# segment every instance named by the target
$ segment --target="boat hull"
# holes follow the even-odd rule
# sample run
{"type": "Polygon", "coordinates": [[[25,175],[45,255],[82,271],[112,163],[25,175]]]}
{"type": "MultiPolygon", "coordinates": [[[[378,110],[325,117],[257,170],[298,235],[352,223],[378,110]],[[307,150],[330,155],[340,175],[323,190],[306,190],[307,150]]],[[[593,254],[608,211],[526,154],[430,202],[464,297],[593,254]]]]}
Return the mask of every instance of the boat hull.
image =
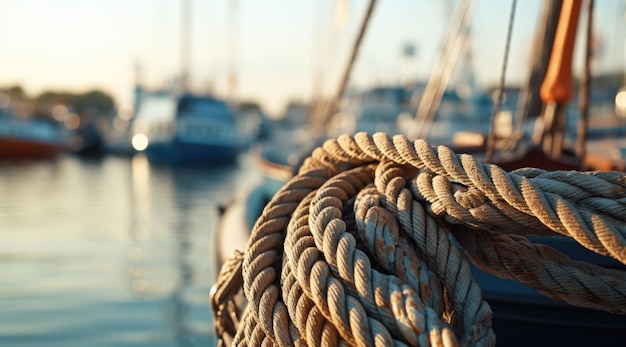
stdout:
{"type": "Polygon", "coordinates": [[[58,154],[62,150],[63,146],[59,144],[26,139],[21,139],[0,137],[0,160],[7,160],[32,159],[44,159],[51,158],[58,154]]]}
{"type": "Polygon", "coordinates": [[[145,153],[148,159],[153,162],[180,165],[191,165],[221,163],[231,163],[236,160],[238,151],[236,147],[223,144],[193,143],[176,140],[170,143],[158,143],[152,144],[146,148],[145,153]]]}
{"type": "MultiPolygon", "coordinates": [[[[613,346],[622,345],[626,338],[626,316],[574,306],[563,302],[551,299],[518,282],[502,279],[482,271],[474,267],[471,272],[482,288],[483,298],[489,303],[493,312],[493,328],[497,336],[497,345],[510,346],[548,345],[552,346],[563,345],[575,346],[584,345],[613,346]]],[[[530,240],[534,242],[547,245],[567,255],[576,260],[594,264],[606,268],[626,270],[625,266],[613,259],[599,255],[588,250],[569,237],[538,237],[530,240]]]]}
{"type": "Polygon", "coordinates": [[[618,346],[623,344],[626,337],[625,323],[626,317],[598,311],[562,305],[551,305],[511,300],[511,298],[497,298],[484,293],[483,297],[489,304],[493,311],[492,329],[496,332],[497,345],[508,346],[618,346]]]}
{"type": "Polygon", "coordinates": [[[518,283],[500,279],[485,273],[479,274],[473,273],[483,290],[483,297],[491,306],[493,313],[492,327],[497,337],[497,345],[508,346],[529,346],[533,345],[550,346],[580,346],[584,345],[611,346],[621,345],[626,338],[626,316],[595,310],[577,307],[547,298],[518,283]]]}

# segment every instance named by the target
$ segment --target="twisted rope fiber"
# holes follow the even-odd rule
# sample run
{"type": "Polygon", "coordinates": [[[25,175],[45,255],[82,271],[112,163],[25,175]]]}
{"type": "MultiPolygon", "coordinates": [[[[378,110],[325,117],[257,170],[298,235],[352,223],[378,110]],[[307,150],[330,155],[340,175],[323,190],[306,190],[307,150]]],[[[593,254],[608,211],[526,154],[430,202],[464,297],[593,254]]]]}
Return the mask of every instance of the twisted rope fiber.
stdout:
{"type": "MultiPolygon", "coordinates": [[[[243,259],[239,258],[243,275],[233,275],[234,265],[222,267],[216,288],[241,286],[249,303],[242,315],[227,313],[232,317],[241,317],[233,345],[446,345],[494,345],[496,337],[490,327],[491,312],[470,272],[465,252],[477,266],[498,276],[520,281],[547,295],[573,304],[622,314],[626,313],[626,277],[623,272],[575,261],[549,247],[530,243],[523,235],[567,235],[600,254],[611,256],[623,263],[625,258],[624,235],[625,176],[619,173],[546,172],[536,169],[527,169],[506,173],[497,166],[477,163],[470,155],[458,156],[446,147],[432,148],[424,141],[409,142],[405,137],[361,133],[327,141],[306,160],[298,175],[288,182],[267,206],[254,227],[243,259]]],[[[229,301],[223,294],[220,300],[229,301]]]]}
{"type": "MultiPolygon", "coordinates": [[[[320,256],[325,256],[325,262],[314,264],[323,267],[327,264],[339,275],[347,286],[357,292],[361,300],[350,304],[351,294],[347,294],[348,307],[354,312],[363,304],[364,308],[370,316],[387,316],[388,327],[395,328],[394,321],[405,339],[415,346],[420,338],[425,339],[426,335],[418,336],[423,330],[435,331],[431,328],[422,326],[425,320],[424,313],[413,310],[406,312],[398,311],[392,312],[394,300],[399,303],[410,300],[420,307],[425,305],[411,286],[406,286],[395,276],[384,275],[373,269],[366,254],[354,247],[355,241],[351,234],[345,233],[346,227],[340,217],[341,201],[335,196],[347,196],[343,190],[337,188],[346,184],[345,179],[350,177],[356,173],[352,171],[345,175],[340,175],[328,181],[318,192],[315,199],[310,204],[311,215],[308,219],[315,241],[321,242],[317,246],[309,248],[324,250],[320,256]],[[386,293],[388,287],[390,292],[375,300],[374,292],[378,289],[386,293]],[[411,322],[421,322],[422,325],[413,326],[411,322]],[[403,321],[394,318],[393,314],[403,318],[403,321]],[[401,325],[402,322],[409,326],[401,325]]],[[[434,304],[430,311],[425,311],[432,314],[439,306],[440,301],[432,298],[432,294],[437,291],[423,290],[426,301],[434,304]]],[[[386,344],[392,341],[383,335],[385,331],[377,322],[372,320],[372,327],[382,329],[380,334],[381,342],[386,344]]],[[[337,306],[340,310],[347,305],[339,301],[336,306],[331,304],[333,300],[329,300],[330,316],[339,316],[331,311],[337,306]]],[[[303,264],[303,258],[296,252],[289,252],[286,244],[285,251],[299,259],[298,263],[303,264]]],[[[357,344],[373,345],[372,341],[364,339],[357,344]]],[[[357,331],[352,333],[355,337],[361,337],[357,333],[367,327],[358,327],[357,331]]],[[[325,299],[315,301],[321,306],[325,308],[325,299]]],[[[311,278],[311,284],[318,283],[316,275],[311,278]]],[[[444,328],[442,334],[452,336],[450,332],[444,328]]],[[[351,333],[346,330],[342,335],[349,337],[351,333]]],[[[337,290],[341,292],[343,286],[337,285],[337,290]]],[[[321,281],[321,290],[323,290],[325,281],[321,281]]],[[[312,288],[313,296],[318,289],[312,288]]],[[[433,322],[432,324],[444,325],[443,323],[433,322]]],[[[304,210],[309,210],[309,206],[304,206],[304,210]]],[[[338,297],[344,297],[343,293],[339,293],[338,297]]],[[[409,261],[404,263],[410,267],[409,261]]],[[[305,278],[310,277],[306,273],[305,278]]]]}
{"type": "Polygon", "coordinates": [[[480,335],[488,328],[491,317],[491,312],[488,306],[481,298],[480,289],[471,276],[469,265],[457,247],[453,245],[450,239],[448,230],[443,226],[438,225],[432,217],[426,214],[422,205],[414,201],[409,190],[405,188],[402,170],[393,167],[393,164],[382,162],[377,169],[377,179],[376,183],[380,191],[385,193],[384,200],[385,208],[396,215],[403,229],[416,244],[430,267],[434,268],[438,276],[444,283],[460,324],[469,332],[480,335]]]}
{"type": "MultiPolygon", "coordinates": [[[[457,155],[446,146],[439,146],[436,152],[425,140],[416,140],[414,145],[403,136],[397,135],[391,140],[385,133],[376,133],[371,137],[365,133],[358,133],[354,137],[342,136],[336,140],[329,140],[324,145],[324,149],[334,149],[317,155],[332,158],[339,162],[359,164],[354,153],[355,148],[359,148],[370,156],[369,160],[381,161],[387,159],[399,164],[409,164],[416,168],[426,169],[435,174],[479,191],[497,207],[506,204],[520,212],[534,217],[552,232],[572,237],[581,244],[592,251],[615,258],[626,265],[626,222],[623,215],[618,212],[626,210],[626,176],[618,173],[584,173],[572,171],[547,173],[545,179],[554,181],[559,180],[588,192],[584,196],[602,198],[612,200],[612,204],[592,204],[580,199],[567,199],[573,194],[572,190],[562,188],[567,184],[558,184],[551,185],[541,181],[541,175],[530,178],[515,173],[507,173],[496,165],[479,163],[470,155],[457,155]],[[600,189],[592,189],[595,183],[602,185],[600,189]]],[[[544,235],[546,231],[537,231],[544,235]]]]}

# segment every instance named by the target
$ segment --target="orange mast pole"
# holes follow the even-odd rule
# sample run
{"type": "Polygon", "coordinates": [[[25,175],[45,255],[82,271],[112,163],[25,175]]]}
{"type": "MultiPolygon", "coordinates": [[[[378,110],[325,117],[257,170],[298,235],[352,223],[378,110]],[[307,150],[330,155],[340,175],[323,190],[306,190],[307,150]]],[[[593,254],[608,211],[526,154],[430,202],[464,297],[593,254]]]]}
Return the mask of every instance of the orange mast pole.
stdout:
{"type": "Polygon", "coordinates": [[[567,103],[571,98],[573,92],[572,59],[576,35],[579,16],[582,0],[564,0],[560,16],[550,61],[546,75],[540,91],[541,98],[545,103],[554,102],[561,104],[567,103]]]}
{"type": "Polygon", "coordinates": [[[563,132],[565,125],[565,115],[563,107],[571,98],[573,93],[572,59],[578,23],[582,0],[563,0],[552,52],[545,78],[540,90],[541,99],[547,105],[544,114],[544,150],[554,158],[560,155],[562,147],[563,132]]]}

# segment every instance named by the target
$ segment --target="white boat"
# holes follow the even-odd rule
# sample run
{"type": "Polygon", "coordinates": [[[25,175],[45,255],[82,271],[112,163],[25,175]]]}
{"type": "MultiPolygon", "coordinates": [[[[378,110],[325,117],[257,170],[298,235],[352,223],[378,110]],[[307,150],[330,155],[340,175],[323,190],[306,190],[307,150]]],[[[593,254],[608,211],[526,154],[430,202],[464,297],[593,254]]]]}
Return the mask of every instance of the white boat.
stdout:
{"type": "Polygon", "coordinates": [[[143,151],[150,161],[174,164],[205,164],[233,162],[243,142],[239,133],[234,113],[224,101],[208,96],[201,96],[189,94],[184,94],[180,96],[167,92],[152,92],[150,93],[141,93],[137,104],[138,108],[133,124],[131,133],[133,147],[138,151],[143,151]]]}

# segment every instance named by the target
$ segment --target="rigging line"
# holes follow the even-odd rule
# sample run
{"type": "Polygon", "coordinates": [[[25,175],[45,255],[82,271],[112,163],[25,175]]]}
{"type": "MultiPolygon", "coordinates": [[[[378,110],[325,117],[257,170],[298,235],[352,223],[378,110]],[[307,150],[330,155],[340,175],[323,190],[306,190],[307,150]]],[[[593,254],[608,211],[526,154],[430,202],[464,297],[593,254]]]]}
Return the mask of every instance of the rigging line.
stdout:
{"type": "Polygon", "coordinates": [[[462,25],[463,19],[467,12],[466,9],[462,11],[463,5],[469,5],[467,0],[463,4],[459,4],[450,23],[444,44],[437,64],[433,70],[427,84],[422,93],[414,121],[411,126],[407,135],[412,140],[419,138],[422,128],[434,102],[436,91],[439,87],[444,72],[449,61],[452,48],[457,42],[462,25]]]}
{"type": "Polygon", "coordinates": [[[457,9],[448,31],[446,39],[439,59],[437,65],[433,71],[424,90],[415,116],[415,120],[409,130],[408,137],[413,140],[428,136],[431,125],[442,96],[446,89],[458,57],[467,39],[467,32],[469,31],[471,18],[473,13],[474,5],[473,1],[469,0],[457,5],[457,9]]]}
{"type": "Polygon", "coordinates": [[[506,72],[508,61],[508,57],[510,49],[510,43],[512,34],[515,12],[516,4],[517,0],[512,0],[506,41],[502,67],[500,79],[497,92],[497,97],[490,123],[490,129],[487,140],[486,153],[486,162],[491,162],[493,155],[495,143],[495,119],[500,111],[503,97],[506,72]]]}
{"type": "Polygon", "coordinates": [[[341,97],[346,87],[361,43],[363,38],[377,0],[370,0],[369,4],[362,22],[356,39],[353,45],[349,59],[344,71],[337,90],[336,93],[328,106],[324,109],[324,113],[319,117],[314,117],[319,119],[314,119],[317,121],[313,124],[318,132],[327,124],[331,117],[336,111],[341,97]]]}
{"type": "Polygon", "coordinates": [[[591,72],[591,58],[593,46],[592,38],[593,14],[594,0],[587,0],[587,15],[588,13],[586,32],[586,48],[584,66],[584,70],[581,78],[580,101],[579,105],[581,113],[577,129],[577,138],[575,150],[576,156],[582,160],[584,166],[584,157],[586,153],[585,145],[587,137],[587,132],[589,120],[589,103],[591,72]]]}
{"type": "Polygon", "coordinates": [[[463,51],[468,39],[467,32],[469,29],[469,17],[466,17],[463,28],[464,32],[452,48],[449,59],[437,84],[435,89],[433,98],[426,109],[425,116],[421,125],[418,129],[418,138],[427,138],[433,123],[437,111],[439,107],[455,68],[459,57],[463,51]]]}

